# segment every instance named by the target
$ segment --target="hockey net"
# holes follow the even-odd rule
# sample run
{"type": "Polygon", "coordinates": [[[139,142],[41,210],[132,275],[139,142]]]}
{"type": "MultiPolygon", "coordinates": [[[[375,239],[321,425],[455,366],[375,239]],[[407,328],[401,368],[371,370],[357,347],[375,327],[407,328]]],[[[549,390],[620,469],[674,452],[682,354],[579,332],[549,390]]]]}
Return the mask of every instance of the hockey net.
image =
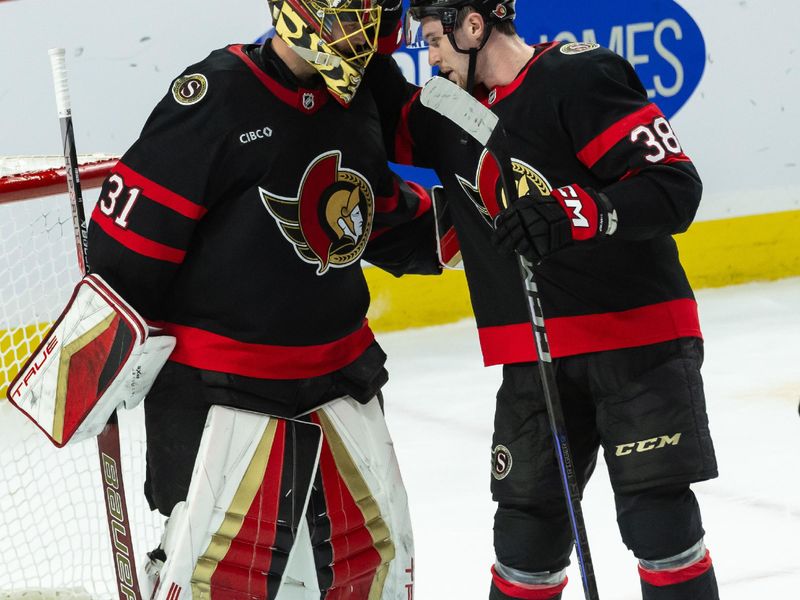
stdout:
{"type": "MultiPolygon", "coordinates": [[[[97,446],[93,439],[58,449],[5,399],[6,388],[65,305],[80,278],[70,204],[67,196],[62,157],[0,157],[0,600],[66,598],[110,599],[119,597],[102,488],[97,446]]],[[[141,566],[145,552],[157,546],[164,519],[149,510],[143,495],[145,448],[142,408],[120,414],[122,464],[136,559],[141,566]]],[[[103,155],[81,156],[81,179],[88,216],[96,199],[98,186],[117,159],[103,155]]]]}

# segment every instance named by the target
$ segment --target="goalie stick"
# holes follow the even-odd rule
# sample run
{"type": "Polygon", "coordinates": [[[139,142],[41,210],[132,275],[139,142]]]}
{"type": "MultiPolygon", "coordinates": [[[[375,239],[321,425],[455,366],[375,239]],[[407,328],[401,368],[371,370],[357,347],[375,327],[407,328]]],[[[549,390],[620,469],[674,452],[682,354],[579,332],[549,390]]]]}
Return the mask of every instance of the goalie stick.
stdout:
{"type": "MultiPolygon", "coordinates": [[[[131,531],[123,482],[118,420],[115,412],[97,438],[98,451],[111,545],[120,600],[141,600],[134,557],[131,531]]],[[[75,144],[65,60],[65,50],[61,48],[48,50],[51,65],[57,108],[60,121],[68,189],[71,204],[78,259],[82,275],[89,273],[87,227],[79,175],[79,166],[75,144]]]]}
{"type": "MultiPolygon", "coordinates": [[[[568,440],[562,406],[559,397],[539,293],[535,279],[533,263],[518,253],[519,264],[523,280],[528,310],[535,340],[542,385],[568,512],[575,543],[586,600],[599,600],[593,566],[580,501],[580,494],[568,440]]],[[[506,206],[518,199],[511,158],[508,148],[507,135],[497,115],[483,105],[467,92],[447,79],[435,76],[424,87],[421,93],[422,104],[453,122],[487,149],[496,162],[499,169],[502,189],[505,195],[506,206]]]]}

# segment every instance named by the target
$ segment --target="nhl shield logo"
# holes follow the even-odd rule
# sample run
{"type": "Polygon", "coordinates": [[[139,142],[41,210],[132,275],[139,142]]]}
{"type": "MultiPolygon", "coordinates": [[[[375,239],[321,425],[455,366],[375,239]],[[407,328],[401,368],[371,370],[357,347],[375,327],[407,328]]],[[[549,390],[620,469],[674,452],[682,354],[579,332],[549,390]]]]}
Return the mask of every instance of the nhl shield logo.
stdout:
{"type": "Polygon", "coordinates": [[[317,265],[317,275],[323,275],[331,268],[343,268],[359,261],[371,234],[375,203],[372,189],[368,181],[360,173],[341,167],[341,153],[337,150],[320,155],[314,159],[306,170],[296,197],[287,197],[259,188],[262,203],[277,223],[283,236],[293,245],[296,253],[304,262],[317,265]]]}
{"type": "Polygon", "coordinates": [[[508,476],[512,468],[513,462],[513,458],[508,448],[503,445],[496,445],[492,452],[492,475],[497,481],[502,480],[508,476]]]}
{"type": "Polygon", "coordinates": [[[313,93],[309,92],[305,92],[302,96],[302,102],[303,108],[310,111],[314,108],[315,104],[315,97],[313,93]]]}

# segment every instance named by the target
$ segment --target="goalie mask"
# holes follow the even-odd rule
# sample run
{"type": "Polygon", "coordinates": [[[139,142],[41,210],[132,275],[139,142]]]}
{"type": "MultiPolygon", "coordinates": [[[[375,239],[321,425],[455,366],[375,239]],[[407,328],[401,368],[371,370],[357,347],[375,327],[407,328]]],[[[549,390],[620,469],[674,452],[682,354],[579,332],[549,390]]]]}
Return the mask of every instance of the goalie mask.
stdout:
{"type": "Polygon", "coordinates": [[[464,52],[454,42],[452,35],[456,27],[459,10],[469,6],[483,16],[490,27],[499,22],[514,20],[516,14],[515,5],[515,0],[411,0],[409,9],[406,15],[404,26],[405,43],[409,47],[423,47],[427,46],[422,35],[422,20],[426,17],[433,17],[442,21],[443,33],[449,36],[454,49],[464,52]]]}
{"type": "Polygon", "coordinates": [[[369,61],[377,48],[381,9],[375,0],[269,0],[274,27],[277,35],[318,71],[323,78],[329,91],[339,103],[345,106],[350,104],[360,84],[369,61]]]}

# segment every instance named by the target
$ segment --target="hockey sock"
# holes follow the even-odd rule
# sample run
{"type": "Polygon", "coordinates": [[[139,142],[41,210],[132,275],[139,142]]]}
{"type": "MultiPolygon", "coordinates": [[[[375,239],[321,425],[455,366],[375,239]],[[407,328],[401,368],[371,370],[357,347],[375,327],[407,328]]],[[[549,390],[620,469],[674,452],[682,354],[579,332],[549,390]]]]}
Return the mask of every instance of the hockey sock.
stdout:
{"type": "Polygon", "coordinates": [[[718,588],[710,555],[706,549],[703,557],[688,564],[663,568],[667,564],[675,562],[671,559],[654,562],[640,561],[639,570],[641,581],[643,600],[719,600],[718,588]]]}

